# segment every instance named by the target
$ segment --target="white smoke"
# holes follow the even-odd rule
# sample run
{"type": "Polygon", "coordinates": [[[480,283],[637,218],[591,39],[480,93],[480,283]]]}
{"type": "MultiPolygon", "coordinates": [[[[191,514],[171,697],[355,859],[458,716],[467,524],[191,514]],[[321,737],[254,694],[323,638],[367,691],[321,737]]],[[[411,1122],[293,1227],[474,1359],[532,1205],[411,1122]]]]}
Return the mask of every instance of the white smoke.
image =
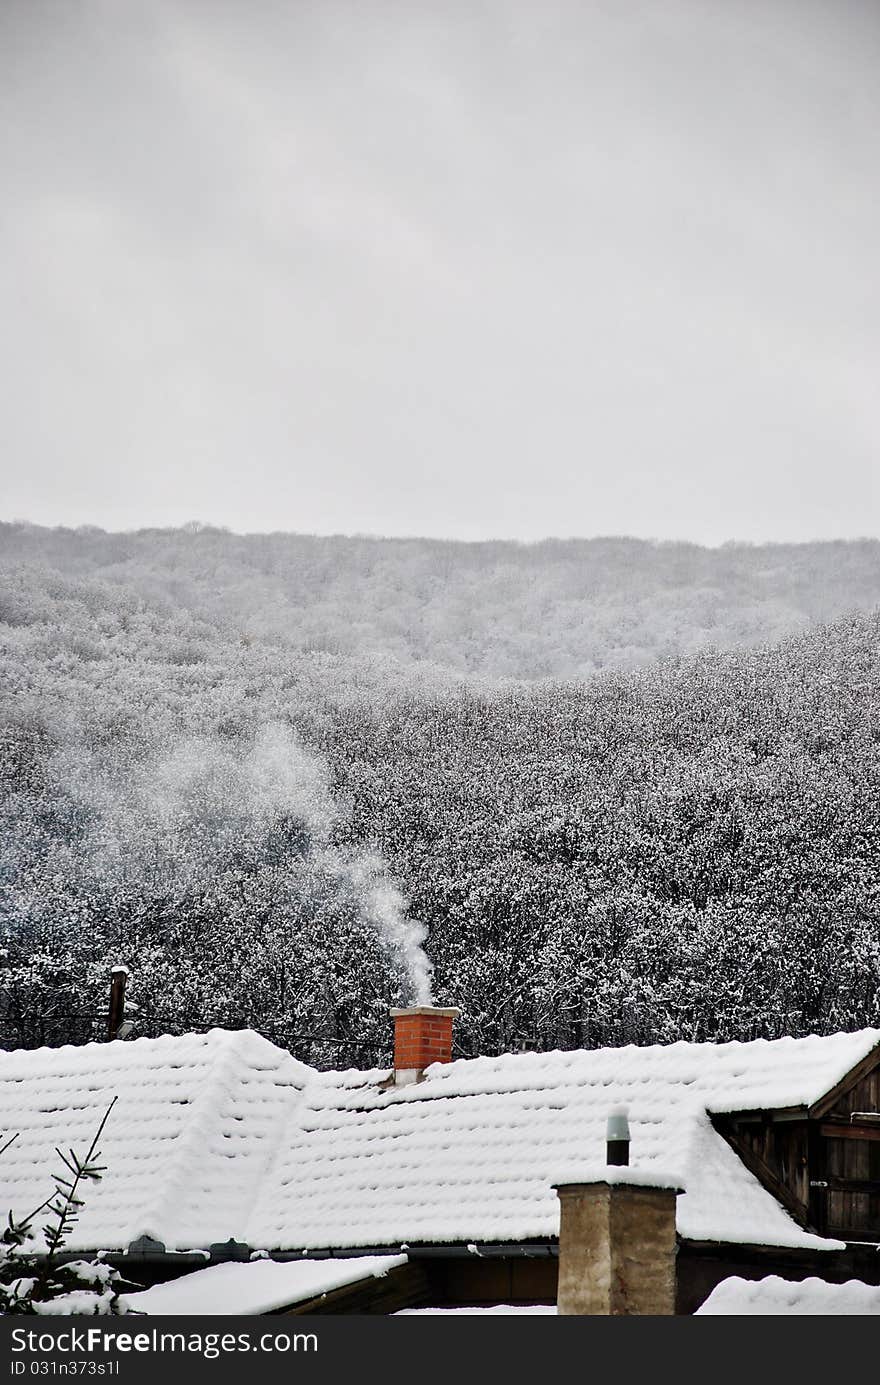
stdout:
{"type": "Polygon", "coordinates": [[[410,983],[412,1004],[427,1005],[432,1003],[432,968],[423,946],[426,931],[422,925],[409,918],[405,901],[400,891],[388,877],[384,862],[378,852],[361,852],[354,856],[343,856],[331,851],[324,856],[330,869],[338,869],[352,885],[362,905],[363,913],[383,940],[391,953],[399,958],[410,983]],[[333,856],[338,858],[338,868],[333,865],[333,856]]]}
{"type": "Polygon", "coordinates": [[[347,888],[362,916],[399,964],[415,1003],[431,1002],[431,965],[423,949],[425,929],[408,916],[405,899],[389,876],[385,862],[377,851],[337,846],[333,834],[345,821],[332,795],[327,762],[304,745],[287,725],[274,721],[262,727],[247,748],[211,737],[185,736],[153,752],[134,765],[83,754],[82,746],[71,746],[56,757],[56,773],[88,815],[88,868],[108,881],[131,884],[148,877],[171,891],[191,889],[223,866],[225,856],[252,848],[258,854],[268,832],[285,820],[301,823],[308,838],[307,848],[316,866],[347,888]]]}

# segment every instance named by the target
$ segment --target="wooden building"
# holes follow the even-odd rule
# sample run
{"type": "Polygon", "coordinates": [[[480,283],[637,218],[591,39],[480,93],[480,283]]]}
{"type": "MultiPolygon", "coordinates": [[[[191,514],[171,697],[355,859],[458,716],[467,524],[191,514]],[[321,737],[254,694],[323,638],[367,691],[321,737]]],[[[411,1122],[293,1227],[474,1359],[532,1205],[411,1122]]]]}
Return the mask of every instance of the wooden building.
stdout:
{"type": "Polygon", "coordinates": [[[880,1031],[722,1045],[691,1044],[510,1055],[451,1061],[454,1010],[424,1007],[395,1014],[397,1055],[391,1070],[317,1072],[253,1032],[221,1032],[0,1054],[0,1108],[4,1130],[20,1134],[4,1158],[4,1194],[15,1212],[43,1200],[55,1145],[87,1146],[112,1097],[118,1097],[102,1143],[107,1175],[90,1195],[70,1251],[105,1249],[130,1277],[148,1286],[213,1265],[248,1264],[255,1255],[280,1265],[301,1263],[306,1284],[321,1283],[305,1267],[376,1256],[394,1259],[380,1275],[353,1270],[332,1288],[289,1299],[261,1311],[387,1312],[418,1305],[553,1305],[557,1296],[559,1209],[554,1185],[605,1159],[605,1123],[610,1108],[628,1108],[634,1168],[680,1173],[685,1190],[677,1207],[678,1312],[693,1313],[723,1279],[880,1280],[880,1031]]]}
{"type": "Polygon", "coordinates": [[[852,1243],[880,1243],[880,1050],[870,1050],[840,1081],[813,1103],[769,1110],[742,1111],[714,1118],[714,1123],[745,1163],[800,1224],[822,1235],[852,1243]]]}

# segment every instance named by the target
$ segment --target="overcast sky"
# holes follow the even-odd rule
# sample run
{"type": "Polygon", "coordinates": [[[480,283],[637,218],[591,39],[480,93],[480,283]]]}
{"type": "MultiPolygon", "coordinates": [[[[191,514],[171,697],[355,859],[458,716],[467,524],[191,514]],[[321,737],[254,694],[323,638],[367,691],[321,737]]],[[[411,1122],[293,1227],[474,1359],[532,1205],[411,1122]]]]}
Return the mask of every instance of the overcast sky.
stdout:
{"type": "Polygon", "coordinates": [[[0,0],[0,377],[5,518],[122,528],[199,519],[233,528],[521,538],[620,533],[704,541],[880,534],[880,3],[869,0],[405,0],[0,0]]]}

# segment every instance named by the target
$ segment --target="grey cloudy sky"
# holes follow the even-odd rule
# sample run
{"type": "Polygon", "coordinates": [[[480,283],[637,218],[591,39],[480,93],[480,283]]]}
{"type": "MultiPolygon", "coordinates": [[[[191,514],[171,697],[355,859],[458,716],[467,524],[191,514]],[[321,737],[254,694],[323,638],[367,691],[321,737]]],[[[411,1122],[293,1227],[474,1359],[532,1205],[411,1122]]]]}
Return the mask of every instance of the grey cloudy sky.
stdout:
{"type": "Polygon", "coordinates": [[[360,531],[478,537],[625,533],[704,540],[850,536],[880,533],[880,5],[871,0],[398,0],[2,0],[0,7],[0,320],[4,517],[117,528],[200,519],[240,530],[360,531]]]}

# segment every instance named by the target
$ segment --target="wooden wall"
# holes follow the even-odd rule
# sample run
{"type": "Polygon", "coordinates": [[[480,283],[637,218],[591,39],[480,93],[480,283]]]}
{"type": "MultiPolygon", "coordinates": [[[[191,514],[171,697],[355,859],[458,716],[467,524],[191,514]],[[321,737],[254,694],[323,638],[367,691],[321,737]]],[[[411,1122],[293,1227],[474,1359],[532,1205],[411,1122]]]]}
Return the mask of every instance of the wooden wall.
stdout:
{"type": "Polygon", "coordinates": [[[880,1118],[876,1125],[851,1119],[854,1112],[880,1114],[880,1066],[837,1097],[831,1110],[825,1113],[820,1122],[821,1144],[824,1156],[824,1170],[818,1176],[829,1185],[825,1192],[827,1234],[846,1239],[880,1241],[880,1118]]]}
{"type": "Polygon", "coordinates": [[[880,1243],[880,1058],[874,1058],[872,1068],[857,1070],[850,1084],[845,1082],[812,1110],[748,1112],[717,1118],[715,1123],[750,1169],[801,1224],[827,1236],[848,1241],[880,1243]],[[860,1113],[869,1119],[853,1119],[853,1113],[860,1113]]]}

